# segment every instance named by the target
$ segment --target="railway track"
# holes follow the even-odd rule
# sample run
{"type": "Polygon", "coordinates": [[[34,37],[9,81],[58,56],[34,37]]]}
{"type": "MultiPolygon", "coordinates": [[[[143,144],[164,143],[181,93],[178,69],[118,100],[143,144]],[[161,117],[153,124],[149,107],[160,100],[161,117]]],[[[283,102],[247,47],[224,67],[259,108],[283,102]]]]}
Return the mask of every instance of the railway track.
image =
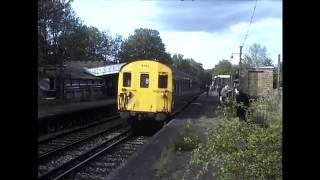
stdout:
{"type": "Polygon", "coordinates": [[[107,175],[111,173],[111,172],[118,167],[126,160],[144,144],[149,137],[143,136],[135,136],[130,133],[126,136],[123,137],[117,141],[108,146],[84,160],[72,168],[56,177],[55,179],[105,179],[107,175]]]}
{"type": "Polygon", "coordinates": [[[86,127],[81,127],[81,128],[58,135],[45,140],[38,143],[38,160],[44,157],[53,153],[64,149],[70,146],[75,145],[84,141],[99,134],[104,132],[108,129],[110,129],[110,131],[113,127],[117,127],[121,124],[119,122],[115,121],[109,122],[111,121],[106,121],[98,124],[92,125],[85,128],[86,127]]]}
{"type": "Polygon", "coordinates": [[[39,147],[38,156],[38,160],[41,160],[48,157],[48,156],[52,156],[52,155],[67,149],[83,142],[89,141],[89,140],[97,137],[102,134],[113,130],[121,127],[121,125],[117,125],[117,126],[111,128],[107,130],[103,130],[90,134],[82,133],[78,134],[79,136],[72,135],[72,136],[64,138],[65,139],[54,140],[50,143],[39,147]]]}
{"type": "Polygon", "coordinates": [[[60,169],[70,165],[82,157],[92,153],[98,150],[102,146],[106,144],[111,143],[124,134],[130,132],[129,127],[123,127],[118,125],[103,131],[92,134],[81,139],[75,141],[69,138],[65,139],[66,141],[62,143],[58,143],[53,146],[52,150],[48,150],[38,156],[38,178],[42,179],[46,179],[53,174],[60,171],[60,169]]]}
{"type": "Polygon", "coordinates": [[[89,124],[78,127],[76,127],[64,130],[54,133],[53,133],[50,135],[40,136],[38,139],[38,144],[42,144],[50,141],[57,138],[65,136],[69,134],[77,132],[91,127],[97,126],[104,123],[110,122],[112,121],[120,118],[119,114],[105,118],[99,121],[93,122],[89,124]]]}
{"type": "MultiPolygon", "coordinates": [[[[100,123],[96,126],[90,126],[90,128],[84,128],[60,135],[54,138],[43,141],[38,145],[38,179],[104,179],[111,172],[115,169],[124,161],[128,158],[141,146],[142,146],[149,136],[137,136],[133,135],[129,128],[110,122],[108,123],[100,123]]],[[[171,118],[183,110],[187,105],[175,112],[171,118]]]]}

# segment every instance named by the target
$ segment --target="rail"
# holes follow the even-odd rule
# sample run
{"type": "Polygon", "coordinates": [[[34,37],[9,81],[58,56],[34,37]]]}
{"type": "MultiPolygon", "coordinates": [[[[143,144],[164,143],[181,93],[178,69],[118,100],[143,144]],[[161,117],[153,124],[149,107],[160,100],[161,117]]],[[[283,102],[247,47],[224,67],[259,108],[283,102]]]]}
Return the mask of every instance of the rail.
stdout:
{"type": "Polygon", "coordinates": [[[40,176],[38,179],[59,179],[65,176],[69,173],[73,171],[87,162],[92,159],[116,145],[128,138],[132,136],[132,133],[128,130],[108,140],[102,144],[92,149],[70,161],[40,176]]]}

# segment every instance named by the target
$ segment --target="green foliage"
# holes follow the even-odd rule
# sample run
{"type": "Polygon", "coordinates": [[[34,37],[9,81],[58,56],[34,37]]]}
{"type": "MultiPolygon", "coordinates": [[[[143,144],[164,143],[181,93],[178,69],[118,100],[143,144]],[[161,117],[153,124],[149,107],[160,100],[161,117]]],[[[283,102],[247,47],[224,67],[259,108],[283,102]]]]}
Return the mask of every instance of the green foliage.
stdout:
{"type": "Polygon", "coordinates": [[[172,157],[174,152],[174,148],[170,143],[169,145],[165,147],[161,154],[161,156],[159,160],[156,164],[155,166],[156,168],[156,176],[161,176],[159,177],[167,176],[171,169],[174,163],[172,157]]]}
{"type": "Polygon", "coordinates": [[[107,61],[118,62],[118,51],[120,51],[121,42],[121,36],[114,37],[110,36],[107,32],[100,32],[97,28],[93,27],[88,27],[84,25],[78,27],[74,32],[67,35],[61,37],[61,43],[64,47],[66,51],[68,58],[72,60],[77,60],[96,61],[94,60],[107,61]]]}
{"type": "Polygon", "coordinates": [[[199,142],[199,137],[197,134],[195,126],[189,120],[181,132],[177,132],[179,133],[173,138],[173,142],[174,150],[177,151],[190,151],[194,149],[197,145],[199,142]]]}
{"type": "Polygon", "coordinates": [[[171,64],[171,58],[170,54],[166,53],[165,49],[165,45],[163,43],[159,33],[157,30],[139,28],[134,31],[134,34],[129,36],[127,40],[124,41],[122,45],[121,60],[122,62],[126,62],[139,59],[155,59],[159,60],[159,61],[167,64],[171,64]]]}
{"type": "Polygon", "coordinates": [[[63,1],[49,0],[39,0],[38,3],[38,54],[38,61],[39,65],[46,64],[56,64],[59,58],[63,57],[63,49],[59,43],[58,39],[60,35],[75,28],[79,22],[74,13],[71,7],[71,1],[61,0],[63,1]]]}
{"type": "Polygon", "coordinates": [[[60,1],[52,0],[40,0],[38,3],[38,62],[39,66],[44,66],[49,64],[54,65],[60,65],[65,60],[78,60],[89,61],[100,60],[118,62],[119,60],[119,53],[122,41],[121,35],[114,38],[109,35],[105,32],[101,32],[96,28],[83,25],[80,19],[75,14],[71,6],[71,1],[64,0],[60,1]],[[113,56],[113,59],[109,58],[113,56]]]}
{"type": "Polygon", "coordinates": [[[275,94],[274,96],[258,100],[252,103],[248,113],[248,123],[239,121],[235,115],[234,110],[237,105],[231,103],[229,107],[222,107],[214,124],[207,132],[207,138],[206,143],[200,144],[197,148],[193,150],[190,162],[185,172],[184,177],[190,174],[190,172],[195,172],[195,179],[201,178],[208,170],[211,165],[216,169],[211,172],[212,177],[216,175],[218,179],[281,179],[282,175],[281,155],[282,149],[282,125],[281,108],[278,107],[281,102],[281,95],[275,94]],[[264,121],[257,121],[257,117],[263,117],[264,121]]]}
{"type": "Polygon", "coordinates": [[[273,66],[272,61],[267,55],[267,51],[266,47],[260,45],[260,44],[255,43],[249,47],[249,53],[244,55],[243,64],[247,67],[251,67],[268,66],[273,66]]]}
{"type": "Polygon", "coordinates": [[[268,127],[271,125],[277,124],[283,122],[278,120],[282,118],[281,116],[282,112],[282,101],[281,92],[275,91],[273,96],[267,97],[263,97],[259,98],[256,100],[251,102],[251,104],[246,114],[247,114],[248,122],[257,124],[261,127],[268,127]]]}
{"type": "Polygon", "coordinates": [[[173,66],[174,67],[186,73],[198,78],[202,83],[202,85],[209,84],[210,84],[211,79],[211,75],[210,70],[204,70],[201,63],[197,63],[196,61],[191,58],[184,58],[182,54],[175,54],[172,56],[172,60],[173,66]]]}
{"type": "Polygon", "coordinates": [[[219,106],[218,117],[223,119],[225,120],[229,120],[235,117],[236,117],[237,109],[238,106],[244,106],[241,104],[237,104],[236,101],[233,100],[228,102],[225,105],[219,106]]]}
{"type": "Polygon", "coordinates": [[[161,177],[166,176],[173,170],[176,164],[173,157],[183,151],[190,151],[197,147],[199,143],[199,136],[197,135],[196,128],[190,121],[188,121],[181,132],[178,132],[178,134],[172,138],[172,139],[162,152],[159,160],[155,165],[157,170],[156,175],[161,177]]]}
{"type": "Polygon", "coordinates": [[[238,66],[235,65],[231,65],[233,64],[229,61],[227,60],[222,60],[216,65],[215,66],[213,70],[213,75],[231,75],[235,76],[234,75],[238,74],[238,66]]]}

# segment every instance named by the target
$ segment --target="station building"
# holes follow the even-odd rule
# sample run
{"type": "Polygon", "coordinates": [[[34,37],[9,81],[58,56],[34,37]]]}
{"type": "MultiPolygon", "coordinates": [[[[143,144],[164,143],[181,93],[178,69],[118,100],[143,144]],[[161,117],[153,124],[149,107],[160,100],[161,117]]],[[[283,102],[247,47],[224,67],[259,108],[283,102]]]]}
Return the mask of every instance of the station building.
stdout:
{"type": "Polygon", "coordinates": [[[42,101],[51,100],[62,99],[63,101],[70,102],[87,101],[96,100],[113,97],[116,97],[117,84],[118,74],[119,70],[124,63],[120,64],[113,64],[100,61],[65,61],[62,69],[52,66],[48,66],[39,68],[38,81],[38,100],[42,101]],[[62,92],[62,98],[60,95],[62,92]]]}

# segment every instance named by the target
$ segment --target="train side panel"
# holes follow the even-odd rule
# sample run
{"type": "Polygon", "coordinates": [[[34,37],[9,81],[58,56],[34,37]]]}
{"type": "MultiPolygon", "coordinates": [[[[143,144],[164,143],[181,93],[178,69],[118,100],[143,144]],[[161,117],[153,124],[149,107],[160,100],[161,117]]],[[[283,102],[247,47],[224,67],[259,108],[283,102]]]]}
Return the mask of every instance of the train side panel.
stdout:
{"type": "Polygon", "coordinates": [[[201,91],[200,90],[199,80],[191,76],[176,69],[175,69],[173,73],[174,81],[173,86],[174,84],[174,94],[173,96],[174,100],[173,100],[176,105],[180,103],[184,104],[188,101],[200,94],[201,91]]]}

